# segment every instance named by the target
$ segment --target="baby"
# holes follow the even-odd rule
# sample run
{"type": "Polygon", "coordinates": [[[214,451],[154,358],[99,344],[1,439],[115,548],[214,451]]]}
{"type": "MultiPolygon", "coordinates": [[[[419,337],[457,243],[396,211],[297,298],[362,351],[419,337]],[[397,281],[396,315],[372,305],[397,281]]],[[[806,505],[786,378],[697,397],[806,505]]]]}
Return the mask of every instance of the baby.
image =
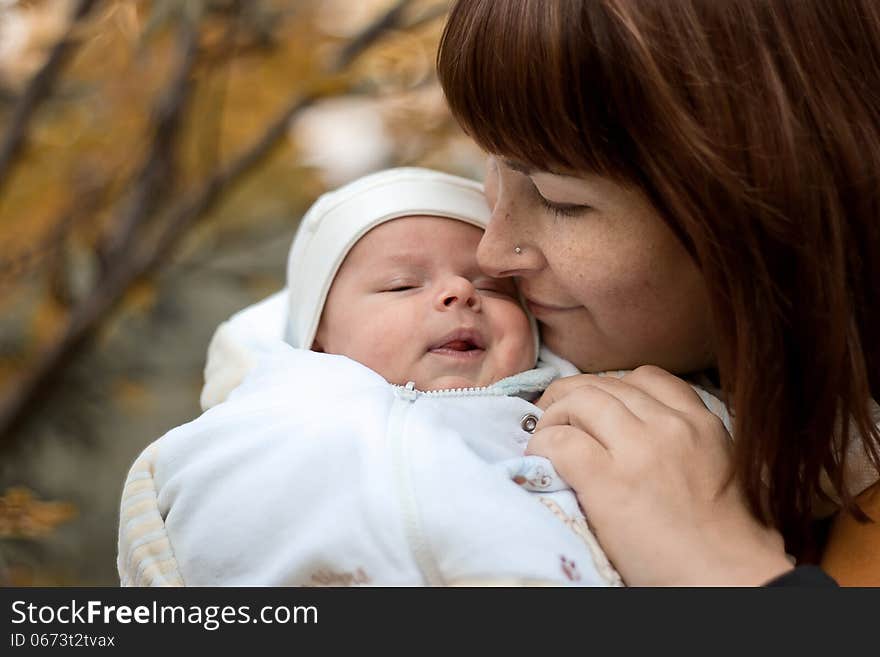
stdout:
{"type": "Polygon", "coordinates": [[[483,387],[533,367],[537,355],[531,325],[520,302],[512,279],[496,279],[483,275],[477,267],[475,253],[482,231],[460,220],[427,216],[410,216],[393,220],[370,230],[350,251],[333,281],[312,346],[312,350],[348,356],[381,374],[387,381],[403,385],[411,382],[419,390],[483,387]]]}
{"type": "Polygon", "coordinates": [[[487,277],[476,266],[476,248],[489,217],[480,186],[472,181],[421,169],[396,169],[369,176],[322,197],[304,217],[290,253],[287,290],[239,314],[219,328],[209,349],[202,417],[173,430],[147,448],[130,471],[122,499],[118,566],[123,585],[414,585],[542,583],[576,585],[620,585],[620,580],[594,539],[572,493],[543,458],[521,456],[541,412],[531,402],[556,377],[577,372],[572,366],[544,351],[539,363],[536,323],[525,313],[512,280],[487,277]]]}

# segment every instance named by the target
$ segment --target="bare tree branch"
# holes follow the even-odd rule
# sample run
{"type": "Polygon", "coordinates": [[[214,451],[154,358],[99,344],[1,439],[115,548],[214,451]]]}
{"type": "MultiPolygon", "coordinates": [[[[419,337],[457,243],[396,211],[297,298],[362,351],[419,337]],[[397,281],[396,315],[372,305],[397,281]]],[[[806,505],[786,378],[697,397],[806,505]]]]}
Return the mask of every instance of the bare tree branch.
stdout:
{"type": "MultiPolygon", "coordinates": [[[[211,120],[206,123],[205,133],[207,137],[200,135],[199,151],[205,172],[209,171],[215,167],[220,158],[221,131],[224,107],[227,100],[229,81],[230,66],[222,67],[218,97],[215,104],[216,110],[212,113],[211,120]]],[[[230,15],[230,21],[222,37],[219,41],[221,51],[230,59],[234,58],[239,54],[240,50],[236,42],[242,27],[242,6],[240,0],[231,0],[222,9],[230,15]]],[[[214,65],[216,57],[205,57],[203,54],[202,59],[209,71],[214,65]]]]}
{"type": "MultiPolygon", "coordinates": [[[[20,377],[9,394],[0,401],[0,444],[11,442],[13,433],[27,415],[38,407],[39,402],[57,379],[55,375],[91,337],[102,321],[120,302],[131,285],[157,269],[192,225],[205,216],[225,192],[246,174],[267,158],[286,136],[291,120],[316,101],[325,97],[338,95],[346,89],[338,79],[330,78],[307,93],[295,95],[264,131],[232,161],[214,174],[193,194],[176,203],[169,211],[157,238],[143,246],[140,240],[129,240],[93,292],[73,309],[60,336],[44,353],[31,369],[20,377]]],[[[354,39],[334,68],[335,72],[363,52],[400,18],[405,1],[398,4],[354,39]]]]}
{"type": "Polygon", "coordinates": [[[179,42],[180,54],[177,67],[155,111],[153,135],[150,151],[135,178],[132,193],[124,202],[125,206],[113,223],[114,229],[99,252],[105,269],[111,266],[114,260],[124,254],[140,226],[152,217],[157,209],[175,169],[175,149],[183,113],[192,90],[191,74],[197,58],[199,31],[196,21],[182,18],[179,42]]]}
{"type": "Polygon", "coordinates": [[[0,292],[4,286],[12,285],[17,278],[35,269],[43,260],[56,254],[61,249],[75,226],[81,221],[96,212],[101,204],[106,186],[104,180],[99,184],[89,181],[76,185],[75,200],[69,203],[49,224],[52,228],[36,245],[8,256],[0,257],[0,292]]]}
{"type": "Polygon", "coordinates": [[[349,43],[339,54],[334,67],[337,71],[345,68],[358,56],[378,39],[384,32],[400,25],[406,8],[410,4],[410,0],[399,0],[394,6],[375,20],[353,39],[349,43]]]}
{"type": "Polygon", "coordinates": [[[53,85],[64,64],[68,61],[76,43],[74,36],[76,28],[95,6],[97,0],[79,0],[73,12],[69,26],[60,40],[55,44],[43,65],[30,81],[24,91],[18,99],[12,113],[12,118],[0,144],[0,191],[1,191],[17,155],[25,141],[30,120],[39,103],[50,94],[53,85]]]}
{"type": "Polygon", "coordinates": [[[441,17],[445,17],[449,11],[449,6],[437,5],[435,6],[426,8],[422,13],[415,17],[404,26],[404,29],[409,30],[416,29],[441,17]]]}

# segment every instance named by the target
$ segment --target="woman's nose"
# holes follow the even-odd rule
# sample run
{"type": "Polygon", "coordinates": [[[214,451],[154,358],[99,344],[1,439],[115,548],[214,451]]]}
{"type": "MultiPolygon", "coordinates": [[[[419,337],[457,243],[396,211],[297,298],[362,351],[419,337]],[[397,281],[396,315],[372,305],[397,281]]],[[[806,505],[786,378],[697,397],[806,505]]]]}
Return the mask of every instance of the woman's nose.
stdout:
{"type": "Polygon", "coordinates": [[[472,282],[466,278],[459,276],[455,276],[446,281],[436,299],[436,306],[438,310],[446,310],[460,308],[468,308],[477,313],[481,308],[481,298],[476,288],[472,282]]]}
{"type": "Polygon", "coordinates": [[[489,222],[478,246],[476,257],[480,269],[488,275],[497,278],[513,276],[527,276],[540,270],[544,264],[543,255],[529,240],[527,235],[517,229],[520,224],[514,214],[518,208],[504,197],[503,193],[500,189],[489,222]]]}

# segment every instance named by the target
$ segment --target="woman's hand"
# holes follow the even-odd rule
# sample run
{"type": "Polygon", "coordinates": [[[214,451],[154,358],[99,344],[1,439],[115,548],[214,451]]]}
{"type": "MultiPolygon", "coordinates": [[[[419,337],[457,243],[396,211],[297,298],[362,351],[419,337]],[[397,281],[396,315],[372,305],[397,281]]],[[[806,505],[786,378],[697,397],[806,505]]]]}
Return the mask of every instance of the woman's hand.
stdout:
{"type": "Polygon", "coordinates": [[[600,543],[628,585],[654,586],[719,585],[760,585],[791,569],[779,532],[765,527],[751,515],[737,482],[729,479],[731,440],[720,419],[709,411],[689,384],[659,368],[645,366],[619,379],[589,375],[570,377],[554,382],[536,404],[545,410],[526,452],[550,458],[559,474],[572,486],[600,543]]]}

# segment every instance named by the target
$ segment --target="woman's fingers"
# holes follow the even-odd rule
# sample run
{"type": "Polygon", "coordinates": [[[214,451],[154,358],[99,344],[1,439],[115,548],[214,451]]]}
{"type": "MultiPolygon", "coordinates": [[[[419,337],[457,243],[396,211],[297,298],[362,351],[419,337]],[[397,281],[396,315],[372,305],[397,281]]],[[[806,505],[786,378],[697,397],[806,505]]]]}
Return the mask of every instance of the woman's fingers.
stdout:
{"type": "Polygon", "coordinates": [[[588,491],[591,483],[596,480],[595,474],[607,471],[610,466],[611,455],[600,442],[581,430],[571,426],[557,424],[535,431],[526,448],[526,455],[542,456],[550,460],[559,476],[579,493],[588,491]]]}
{"type": "Polygon", "coordinates": [[[683,413],[702,412],[706,411],[706,406],[692,386],[680,378],[658,367],[652,366],[642,366],[625,375],[619,380],[624,383],[637,388],[667,406],[683,413]]]}
{"type": "Polygon", "coordinates": [[[582,386],[591,384],[600,377],[590,374],[581,374],[557,379],[550,384],[539,399],[534,404],[544,410],[560,399],[564,397],[573,390],[582,386]]]}
{"type": "Polygon", "coordinates": [[[625,379],[612,376],[602,376],[590,374],[582,374],[558,379],[551,384],[535,404],[545,410],[584,386],[592,386],[611,394],[628,407],[631,412],[640,417],[647,413],[658,410],[660,402],[651,395],[632,383],[628,383],[625,379]]]}
{"type": "Polygon", "coordinates": [[[652,402],[642,392],[625,384],[613,385],[594,381],[599,377],[593,377],[580,385],[575,387],[568,386],[566,394],[553,402],[544,413],[536,428],[536,432],[555,425],[570,426],[589,434],[607,450],[615,449],[618,436],[639,433],[643,425],[636,409],[635,413],[630,407],[639,407],[652,402]]]}
{"type": "Polygon", "coordinates": [[[549,387],[538,404],[545,410],[526,452],[549,458],[560,476],[571,485],[610,558],[628,583],[648,585],[726,584],[761,583],[788,567],[778,532],[766,528],[752,517],[735,480],[730,480],[731,448],[725,427],[687,383],[658,368],[644,366],[620,379],[583,375],[560,380],[549,387]]]}
{"type": "Polygon", "coordinates": [[[638,415],[642,412],[650,412],[651,406],[646,400],[654,400],[672,409],[685,413],[706,411],[706,406],[690,384],[660,368],[652,366],[641,366],[619,379],[614,377],[585,374],[558,379],[551,384],[535,404],[545,410],[554,403],[567,395],[573,390],[584,385],[593,385],[609,391],[616,395],[638,415]],[[626,391],[620,384],[624,384],[639,391],[641,395],[626,391]]]}

